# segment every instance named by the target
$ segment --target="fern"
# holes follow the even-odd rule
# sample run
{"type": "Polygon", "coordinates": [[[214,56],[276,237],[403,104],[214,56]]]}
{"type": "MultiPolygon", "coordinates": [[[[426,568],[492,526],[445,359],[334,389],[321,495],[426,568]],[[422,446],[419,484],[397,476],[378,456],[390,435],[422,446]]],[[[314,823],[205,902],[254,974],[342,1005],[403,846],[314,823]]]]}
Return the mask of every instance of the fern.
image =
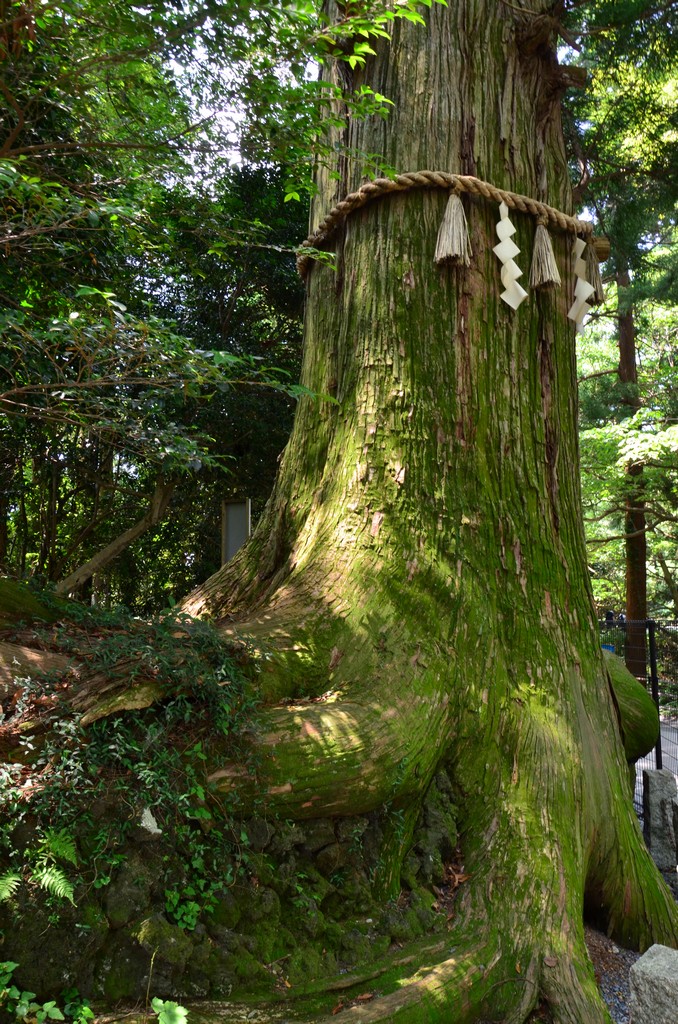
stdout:
{"type": "Polygon", "coordinates": [[[0,876],[0,902],[9,901],[13,896],[22,881],[21,875],[13,871],[9,871],[0,876]]]}
{"type": "Polygon", "coordinates": [[[43,859],[47,854],[53,858],[77,865],[77,852],[75,842],[71,835],[64,829],[58,830],[50,829],[45,834],[40,844],[40,854],[43,859]]]}
{"type": "Polygon", "coordinates": [[[61,868],[55,865],[43,864],[38,865],[34,870],[32,876],[32,880],[36,882],[47,892],[51,895],[61,899],[68,899],[74,906],[74,886],[68,879],[61,868]]]}

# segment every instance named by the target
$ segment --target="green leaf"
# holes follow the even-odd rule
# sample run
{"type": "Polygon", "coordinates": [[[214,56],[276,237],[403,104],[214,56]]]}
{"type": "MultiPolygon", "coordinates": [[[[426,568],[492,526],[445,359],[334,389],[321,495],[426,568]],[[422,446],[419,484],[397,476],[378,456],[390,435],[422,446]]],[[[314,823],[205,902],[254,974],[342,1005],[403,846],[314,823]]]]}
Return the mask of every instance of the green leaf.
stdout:
{"type": "MultiPolygon", "coordinates": [[[[22,880],[21,875],[13,871],[9,871],[0,877],[0,902],[10,900],[18,888],[22,880]]],[[[9,962],[0,965],[0,968],[9,969],[9,962]]],[[[10,970],[14,970],[19,964],[13,964],[10,970]]]]}
{"type": "Polygon", "coordinates": [[[64,1015],[57,1006],[56,1001],[53,1001],[42,1004],[42,1010],[46,1012],[46,1016],[50,1019],[57,1020],[63,1020],[65,1019],[64,1015]]]}
{"type": "Polygon", "coordinates": [[[34,870],[33,875],[33,879],[37,884],[51,895],[61,899],[65,899],[74,905],[74,887],[59,867],[55,865],[41,865],[34,870]]]}
{"type": "Polygon", "coordinates": [[[159,1024],[185,1024],[188,1017],[188,1012],[184,1007],[173,1001],[168,1001],[155,997],[151,1004],[154,1012],[158,1014],[159,1024]]]}
{"type": "Polygon", "coordinates": [[[41,849],[57,859],[67,861],[75,866],[78,862],[77,851],[74,839],[66,829],[55,830],[50,828],[45,834],[44,838],[41,843],[41,849]]]}

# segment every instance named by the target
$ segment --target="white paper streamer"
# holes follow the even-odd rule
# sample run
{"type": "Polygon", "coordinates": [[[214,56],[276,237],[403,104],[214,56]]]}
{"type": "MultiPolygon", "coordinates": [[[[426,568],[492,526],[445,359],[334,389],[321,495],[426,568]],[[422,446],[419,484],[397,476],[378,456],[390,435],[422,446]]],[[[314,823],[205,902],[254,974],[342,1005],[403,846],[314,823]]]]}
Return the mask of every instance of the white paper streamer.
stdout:
{"type": "Polygon", "coordinates": [[[516,229],[509,219],[509,213],[507,205],[502,202],[499,207],[500,213],[500,219],[496,227],[497,234],[500,240],[493,250],[501,262],[501,279],[504,290],[501,294],[500,298],[515,310],[524,300],[528,294],[517,281],[522,272],[513,259],[519,254],[520,250],[511,237],[515,233],[516,229]]]}
{"type": "Polygon", "coordinates": [[[595,287],[586,280],[587,265],[583,256],[586,246],[586,241],[577,237],[574,243],[575,264],[574,269],[576,280],[574,294],[574,301],[567,315],[572,320],[576,323],[577,331],[581,331],[583,327],[583,321],[590,308],[588,300],[594,293],[595,287]]]}

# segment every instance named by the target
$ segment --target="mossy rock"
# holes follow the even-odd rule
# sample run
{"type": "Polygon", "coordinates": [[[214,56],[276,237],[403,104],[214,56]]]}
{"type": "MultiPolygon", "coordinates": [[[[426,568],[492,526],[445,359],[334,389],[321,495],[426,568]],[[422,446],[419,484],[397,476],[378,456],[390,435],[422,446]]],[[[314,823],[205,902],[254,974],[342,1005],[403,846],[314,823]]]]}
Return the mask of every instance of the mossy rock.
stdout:
{"type": "Polygon", "coordinates": [[[302,986],[336,973],[337,969],[337,960],[333,953],[323,952],[323,949],[310,945],[296,950],[288,960],[286,966],[286,972],[287,979],[292,986],[302,986]]]}
{"type": "Polygon", "coordinates": [[[281,926],[279,921],[271,922],[262,921],[258,923],[254,930],[243,938],[243,943],[251,954],[264,963],[272,963],[287,955],[296,948],[297,943],[291,931],[281,926]]]}
{"type": "Polygon", "coordinates": [[[245,821],[245,829],[249,848],[256,853],[261,853],[272,841],[274,834],[274,830],[270,822],[264,818],[258,817],[254,817],[245,821]]]}
{"type": "Polygon", "coordinates": [[[424,931],[428,931],[434,927],[438,916],[433,908],[436,898],[434,894],[427,889],[423,888],[419,888],[410,894],[410,912],[414,913],[424,931]]]}
{"type": "Polygon", "coordinates": [[[372,959],[374,955],[373,944],[370,935],[363,933],[354,927],[346,930],[341,939],[341,958],[350,964],[354,965],[368,961],[372,959]]]}
{"type": "Polygon", "coordinates": [[[419,906],[402,908],[392,905],[383,912],[379,922],[379,932],[388,934],[392,941],[403,943],[419,937],[428,929],[423,923],[417,911],[419,906]]]}
{"type": "Polygon", "coordinates": [[[418,839],[415,848],[419,863],[419,873],[420,878],[430,884],[440,885],[445,877],[445,869],[439,846],[441,836],[437,831],[426,829],[417,834],[418,839]]]}
{"type": "Polygon", "coordinates": [[[206,922],[207,927],[211,931],[216,931],[219,935],[222,929],[233,930],[238,924],[242,915],[242,909],[238,898],[233,890],[228,890],[223,895],[216,903],[212,912],[206,922]]]}
{"type": "Polygon", "coordinates": [[[65,987],[75,985],[86,995],[91,994],[94,975],[94,959],[108,937],[107,924],[95,906],[76,907],[65,901],[59,904],[59,923],[53,924],[54,907],[43,891],[33,892],[22,887],[11,903],[0,903],[0,930],[4,936],[1,959],[18,963],[13,980],[23,989],[35,992],[41,1001],[56,998],[65,987]]]}
{"type": "Polygon", "coordinates": [[[319,851],[315,857],[315,864],[322,875],[329,879],[340,869],[344,867],[350,860],[351,856],[347,844],[337,843],[332,843],[319,851]]]}
{"type": "Polygon", "coordinates": [[[265,887],[252,887],[242,891],[238,898],[242,915],[242,922],[246,931],[251,931],[251,925],[264,920],[270,923],[277,921],[280,917],[280,899],[275,890],[265,887]]]}
{"type": "Polygon", "coordinates": [[[194,942],[187,932],[177,926],[172,924],[161,914],[155,914],[139,922],[130,929],[130,933],[145,951],[159,960],[163,960],[175,967],[183,968],[193,951],[194,942]]]}
{"type": "MultiPolygon", "coordinates": [[[[140,999],[145,996],[150,969],[151,955],[140,949],[139,944],[127,930],[121,930],[113,934],[97,964],[95,975],[94,997],[103,999],[109,1004],[124,1000],[140,999]]],[[[167,993],[163,989],[163,983],[154,969],[154,994],[164,998],[167,993]]]]}
{"type": "Polygon", "coordinates": [[[295,902],[294,911],[287,919],[293,923],[295,932],[298,930],[305,933],[313,938],[319,937],[325,931],[325,918],[314,899],[307,896],[302,896],[295,902]]]}
{"type": "Polygon", "coordinates": [[[411,890],[415,889],[418,885],[422,865],[420,859],[411,851],[406,857],[401,868],[401,881],[402,885],[411,890]]]}
{"type": "Polygon", "coordinates": [[[243,947],[229,954],[228,959],[228,964],[233,973],[233,982],[234,996],[239,990],[250,995],[258,990],[268,992],[272,989],[274,982],[272,975],[258,959],[243,947]]]}
{"type": "Polygon", "coordinates": [[[659,736],[660,726],[658,712],[652,698],[645,688],[627,669],[622,659],[603,648],[603,654],[614,694],[618,704],[621,718],[625,753],[628,760],[633,762],[650,752],[656,744],[659,736]]]}
{"type": "Polygon", "coordinates": [[[131,853],[127,859],[120,867],[105,893],[104,904],[106,915],[113,929],[119,928],[138,918],[151,903],[151,894],[157,883],[157,876],[151,864],[137,851],[131,853]]]}
{"type": "Polygon", "coordinates": [[[332,820],[319,818],[305,823],[302,827],[304,836],[303,845],[309,852],[316,853],[324,847],[336,842],[336,838],[334,828],[334,824],[332,820]]]}
{"type": "Polygon", "coordinates": [[[209,957],[206,962],[201,963],[198,969],[198,974],[206,980],[210,995],[215,998],[228,997],[232,992],[236,978],[236,974],[234,966],[232,953],[213,947],[209,957]]]}
{"type": "Polygon", "coordinates": [[[277,866],[274,861],[273,857],[267,853],[262,853],[250,852],[248,858],[248,869],[249,873],[257,878],[260,884],[278,890],[277,866]]]}
{"type": "Polygon", "coordinates": [[[342,921],[350,914],[369,914],[374,906],[374,900],[367,882],[363,877],[356,873],[333,877],[335,884],[322,901],[320,906],[324,917],[336,921],[342,921]]]}

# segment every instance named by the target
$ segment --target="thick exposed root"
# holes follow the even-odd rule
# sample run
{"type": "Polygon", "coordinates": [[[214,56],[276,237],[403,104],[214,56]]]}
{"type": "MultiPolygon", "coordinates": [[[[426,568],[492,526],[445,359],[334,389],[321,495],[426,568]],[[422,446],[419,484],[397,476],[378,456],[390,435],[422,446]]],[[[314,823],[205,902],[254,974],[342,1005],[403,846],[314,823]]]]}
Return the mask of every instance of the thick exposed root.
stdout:
{"type": "Polygon", "coordinates": [[[678,948],[678,906],[655,866],[645,845],[639,824],[630,800],[619,790],[608,789],[605,795],[606,827],[597,829],[589,863],[586,887],[586,916],[621,944],[642,952],[655,942],[678,948]]]}
{"type": "Polygon", "coordinates": [[[36,650],[23,645],[4,642],[0,642],[0,700],[14,693],[21,686],[16,682],[23,677],[29,677],[37,673],[65,672],[73,667],[73,660],[66,656],[40,650],[36,650]]]}
{"type": "Polygon", "coordinates": [[[252,778],[232,764],[213,770],[207,780],[218,794],[237,790],[242,802],[257,797],[279,816],[298,819],[363,814],[390,802],[415,799],[423,794],[440,760],[440,752],[452,739],[447,704],[442,695],[414,693],[401,707],[386,703],[349,701],[313,703],[305,702],[285,707],[262,710],[259,717],[258,751],[260,756],[256,777],[252,778]]]}
{"type": "Polygon", "coordinates": [[[583,911],[583,867],[574,842],[558,846],[547,822],[541,844],[525,830],[525,807],[516,805],[501,808],[469,844],[473,851],[465,866],[472,875],[462,897],[457,920],[446,944],[447,956],[436,963],[422,964],[411,977],[392,992],[366,1004],[355,1004],[342,1012],[342,1019],[364,1022],[396,1021],[400,1024],[439,1024],[452,1020],[457,1024],[474,1024],[481,1021],[500,1021],[504,1024],[523,1024],[538,1005],[546,1005],[554,1024],[610,1024],[611,1019],[600,994],[584,940],[583,911]]]}

